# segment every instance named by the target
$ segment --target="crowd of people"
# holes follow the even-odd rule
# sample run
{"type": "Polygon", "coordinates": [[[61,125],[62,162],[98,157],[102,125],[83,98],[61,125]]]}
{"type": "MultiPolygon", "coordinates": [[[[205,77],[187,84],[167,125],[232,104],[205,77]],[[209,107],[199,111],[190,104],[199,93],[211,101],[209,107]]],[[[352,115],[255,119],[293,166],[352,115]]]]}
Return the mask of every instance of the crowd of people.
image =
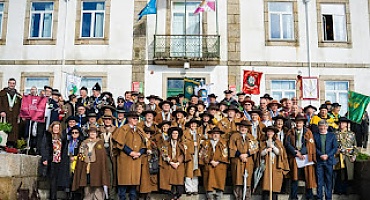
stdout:
{"type": "Polygon", "coordinates": [[[201,185],[206,192],[207,199],[221,199],[228,178],[233,187],[233,194],[237,200],[251,199],[252,194],[262,194],[263,199],[277,199],[279,193],[290,193],[290,199],[297,199],[298,181],[305,181],[306,199],[314,199],[312,189],[317,187],[317,199],[332,199],[332,192],[345,195],[349,181],[353,179],[356,156],[362,147],[366,148],[369,120],[366,112],[361,124],[353,123],[340,113],[341,105],[326,101],[318,109],[311,104],[301,108],[297,98],[275,100],[268,94],[261,96],[258,103],[242,92],[233,95],[233,91],[225,90],[223,99],[218,103],[216,94],[209,94],[205,103],[194,93],[188,101],[182,94],[164,99],[152,94],[146,96],[134,91],[127,91],[115,101],[111,92],[103,92],[98,82],[92,89],[93,95],[88,97],[88,89],[84,87],[80,88],[80,96],[70,95],[66,101],[57,89],[47,86],[38,94],[36,87],[32,87],[30,95],[40,95],[48,98],[44,123],[19,119],[22,96],[15,89],[16,79],[9,79],[7,87],[0,91],[0,116],[14,127],[8,137],[8,147],[15,147],[20,139],[29,140],[28,153],[42,156],[38,174],[50,180],[50,199],[57,199],[57,191],[61,189],[65,191],[69,199],[126,199],[126,192],[130,200],[141,199],[150,199],[152,191],[168,194],[168,199],[180,199],[183,194],[189,196],[198,194],[201,185]]]}

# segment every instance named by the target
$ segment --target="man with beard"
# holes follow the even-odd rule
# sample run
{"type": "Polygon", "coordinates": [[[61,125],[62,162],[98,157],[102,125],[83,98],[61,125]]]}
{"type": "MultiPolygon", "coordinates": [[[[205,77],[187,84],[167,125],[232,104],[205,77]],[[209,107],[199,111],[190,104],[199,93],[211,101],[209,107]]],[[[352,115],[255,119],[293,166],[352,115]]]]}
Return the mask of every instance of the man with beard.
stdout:
{"type": "Polygon", "coordinates": [[[8,87],[0,91],[0,114],[1,118],[12,125],[12,129],[10,133],[8,135],[8,143],[10,146],[14,146],[16,141],[18,140],[19,128],[19,124],[20,120],[19,118],[21,103],[22,96],[19,94],[15,88],[16,84],[16,80],[14,78],[10,78],[8,81],[8,87]]]}

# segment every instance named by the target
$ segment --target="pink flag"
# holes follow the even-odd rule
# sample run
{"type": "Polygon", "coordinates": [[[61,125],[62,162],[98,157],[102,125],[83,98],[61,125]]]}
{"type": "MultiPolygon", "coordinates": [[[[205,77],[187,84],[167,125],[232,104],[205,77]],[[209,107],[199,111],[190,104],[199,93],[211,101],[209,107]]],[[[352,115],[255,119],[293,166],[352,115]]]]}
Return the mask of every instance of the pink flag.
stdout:
{"type": "Polygon", "coordinates": [[[215,11],[215,0],[202,0],[202,1],[199,5],[194,12],[194,14],[199,14],[197,13],[205,12],[208,10],[206,9],[210,9],[214,11],[215,11]]]}
{"type": "Polygon", "coordinates": [[[34,96],[28,95],[24,95],[22,99],[21,109],[20,113],[20,117],[24,119],[27,119],[38,122],[45,122],[45,111],[46,105],[48,98],[46,97],[34,96]]]}

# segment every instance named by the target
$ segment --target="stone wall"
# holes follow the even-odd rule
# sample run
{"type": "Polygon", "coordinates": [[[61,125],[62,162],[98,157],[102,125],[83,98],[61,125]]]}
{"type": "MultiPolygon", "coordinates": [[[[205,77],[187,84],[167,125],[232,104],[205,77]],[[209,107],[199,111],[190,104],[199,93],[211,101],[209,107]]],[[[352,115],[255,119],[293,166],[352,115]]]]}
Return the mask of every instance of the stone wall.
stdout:
{"type": "Polygon", "coordinates": [[[227,12],[228,24],[227,22],[228,30],[228,64],[227,62],[228,68],[228,80],[229,86],[232,85],[236,85],[237,88],[240,87],[241,80],[240,79],[240,66],[237,65],[240,61],[240,10],[239,8],[240,4],[239,0],[228,0],[228,7],[227,12]]]}
{"type": "Polygon", "coordinates": [[[22,182],[22,188],[29,189],[31,192],[37,180],[37,172],[40,156],[32,156],[17,154],[0,154],[0,160],[1,164],[0,171],[0,200],[15,200],[18,187],[19,187],[22,182]]]}

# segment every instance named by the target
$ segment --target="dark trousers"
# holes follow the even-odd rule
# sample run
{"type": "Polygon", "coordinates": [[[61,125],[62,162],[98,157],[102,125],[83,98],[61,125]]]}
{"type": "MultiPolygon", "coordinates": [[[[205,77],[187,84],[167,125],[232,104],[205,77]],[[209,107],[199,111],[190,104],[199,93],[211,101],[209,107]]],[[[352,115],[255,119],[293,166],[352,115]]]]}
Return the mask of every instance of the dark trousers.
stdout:
{"type": "Polygon", "coordinates": [[[348,183],[346,169],[345,167],[344,169],[336,170],[333,171],[334,181],[334,193],[341,194],[346,194],[347,192],[348,183]]]}
{"type": "Polygon", "coordinates": [[[184,186],[180,185],[173,185],[171,188],[171,195],[172,193],[171,197],[172,196],[171,198],[176,199],[180,199],[181,195],[184,194],[185,190],[184,186]]]}
{"type": "Polygon", "coordinates": [[[53,200],[57,200],[58,182],[58,175],[60,168],[60,163],[48,163],[51,164],[50,172],[49,176],[50,184],[50,199],[53,200]]]}
{"type": "Polygon", "coordinates": [[[138,187],[134,185],[128,186],[130,185],[122,185],[118,186],[118,192],[119,200],[126,200],[126,192],[128,188],[129,194],[129,199],[132,200],[136,200],[137,198],[137,194],[136,187],[138,187]]]}
{"type": "Polygon", "coordinates": [[[46,132],[46,123],[38,123],[37,126],[37,142],[36,146],[37,150],[37,154],[40,155],[41,153],[40,154],[41,147],[44,143],[45,142],[44,140],[44,136],[46,132]]]}
{"type": "MultiPolygon", "coordinates": [[[[297,195],[298,189],[298,179],[297,181],[291,180],[291,184],[290,199],[298,199],[298,193],[297,195]]],[[[305,195],[306,199],[313,199],[313,195],[312,188],[307,188],[306,186],[306,191],[305,195]]],[[[298,171],[298,177],[304,177],[305,175],[304,168],[299,168],[298,171]]]]}
{"type": "MultiPolygon", "coordinates": [[[[262,200],[269,200],[270,199],[270,195],[269,191],[264,191],[262,194],[262,200]]],[[[272,194],[272,200],[278,200],[278,193],[274,192],[272,194]]]]}
{"type": "Polygon", "coordinates": [[[318,200],[322,200],[323,198],[323,187],[325,187],[325,198],[326,200],[330,200],[332,199],[333,179],[333,165],[329,165],[329,164],[325,162],[321,162],[316,164],[316,172],[318,180],[317,194],[317,198],[318,200]]]}

